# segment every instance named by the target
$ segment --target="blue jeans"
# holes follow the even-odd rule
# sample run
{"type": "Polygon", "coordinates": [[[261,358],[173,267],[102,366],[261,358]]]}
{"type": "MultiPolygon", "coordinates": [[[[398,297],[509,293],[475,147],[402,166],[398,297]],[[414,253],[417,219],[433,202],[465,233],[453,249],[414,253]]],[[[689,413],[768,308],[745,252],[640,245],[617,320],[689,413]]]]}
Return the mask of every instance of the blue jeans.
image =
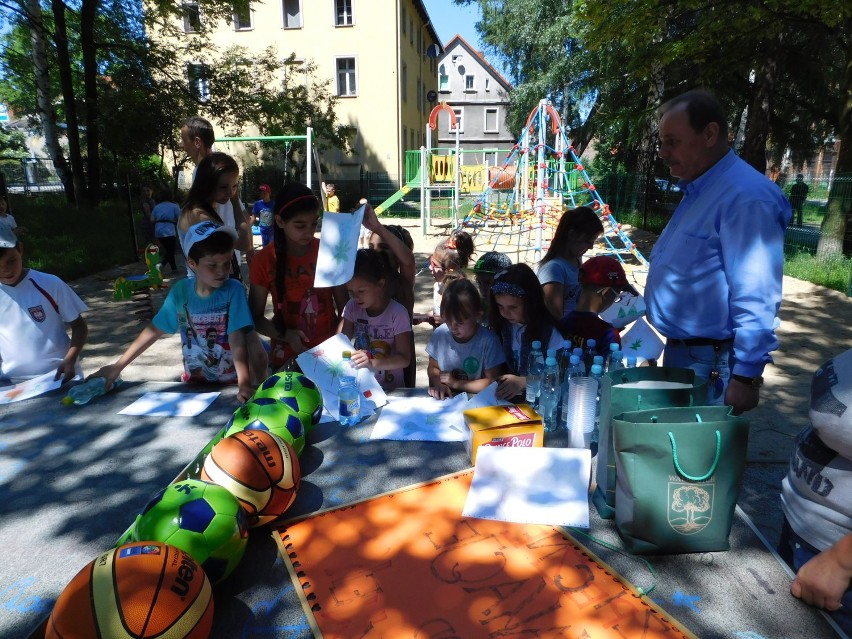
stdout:
{"type": "Polygon", "coordinates": [[[677,340],[668,340],[663,355],[663,363],[665,367],[689,368],[695,371],[696,377],[707,381],[707,395],[706,406],[725,405],[725,391],[730,378],[733,361],[733,342],[728,342],[720,347],[710,345],[694,346],[688,346],[677,340]],[[717,379],[711,381],[711,373],[714,369],[719,374],[717,379]]]}
{"type": "Polygon", "coordinates": [[[262,247],[266,246],[273,241],[274,233],[274,227],[270,225],[271,226],[260,226],[260,232],[262,247]]]}
{"type": "MultiPolygon", "coordinates": [[[[792,530],[785,516],[778,548],[779,555],[796,573],[808,561],[820,552],[792,530]]],[[[842,607],[836,611],[825,611],[841,628],[846,634],[852,637],[852,589],[847,589],[841,600],[842,607]]]]}

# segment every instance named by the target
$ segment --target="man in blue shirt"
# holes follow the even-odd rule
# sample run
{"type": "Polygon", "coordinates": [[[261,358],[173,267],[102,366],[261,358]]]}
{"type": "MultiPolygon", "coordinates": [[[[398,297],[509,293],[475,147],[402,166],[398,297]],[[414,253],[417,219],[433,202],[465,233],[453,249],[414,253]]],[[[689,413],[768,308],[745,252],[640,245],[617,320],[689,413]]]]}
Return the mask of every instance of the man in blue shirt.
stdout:
{"type": "Polygon", "coordinates": [[[661,108],[659,157],[665,162],[685,194],[652,251],[645,293],[648,319],[659,332],[668,338],[663,357],[665,366],[693,368],[698,376],[708,380],[708,405],[730,404],[737,414],[757,407],[764,366],[772,361],[769,353],[779,347],[775,332],[781,297],[784,233],[791,216],[791,207],[780,188],[735,155],[728,145],[728,130],[725,112],[714,96],[704,91],[692,91],[672,99],[661,108]]]}

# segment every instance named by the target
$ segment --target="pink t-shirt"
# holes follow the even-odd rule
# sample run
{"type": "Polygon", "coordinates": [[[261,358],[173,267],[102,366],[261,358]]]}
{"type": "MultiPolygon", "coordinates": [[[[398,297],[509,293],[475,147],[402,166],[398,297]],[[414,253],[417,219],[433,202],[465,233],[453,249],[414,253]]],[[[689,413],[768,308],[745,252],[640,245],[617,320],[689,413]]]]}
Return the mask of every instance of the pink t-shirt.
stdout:
{"type": "MultiPolygon", "coordinates": [[[[343,318],[355,324],[360,319],[366,319],[368,326],[367,331],[370,338],[370,352],[375,359],[383,359],[396,353],[396,336],[404,333],[408,333],[412,331],[410,318],[405,308],[398,302],[391,300],[385,310],[377,316],[371,316],[352,299],[344,307],[343,318]]],[[[375,377],[383,389],[390,390],[404,386],[403,368],[375,372],[375,377]]]]}

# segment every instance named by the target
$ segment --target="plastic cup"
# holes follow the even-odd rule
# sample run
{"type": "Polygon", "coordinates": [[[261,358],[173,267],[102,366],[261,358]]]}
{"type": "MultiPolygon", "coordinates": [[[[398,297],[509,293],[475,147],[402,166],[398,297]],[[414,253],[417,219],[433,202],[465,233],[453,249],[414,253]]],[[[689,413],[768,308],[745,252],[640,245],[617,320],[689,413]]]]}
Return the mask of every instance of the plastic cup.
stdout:
{"type": "Polygon", "coordinates": [[[569,406],[566,421],[566,426],[569,433],[569,442],[571,447],[587,447],[594,429],[598,386],[598,382],[595,378],[581,377],[569,380],[569,406]]]}

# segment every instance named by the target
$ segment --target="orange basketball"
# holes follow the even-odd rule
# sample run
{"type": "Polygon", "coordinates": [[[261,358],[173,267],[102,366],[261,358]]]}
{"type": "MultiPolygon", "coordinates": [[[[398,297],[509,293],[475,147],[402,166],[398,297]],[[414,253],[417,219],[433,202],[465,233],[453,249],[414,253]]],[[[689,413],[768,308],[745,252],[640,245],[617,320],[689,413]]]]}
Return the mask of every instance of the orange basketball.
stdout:
{"type": "Polygon", "coordinates": [[[292,446],[276,435],[264,430],[246,429],[226,437],[214,446],[204,463],[200,478],[220,485],[230,491],[240,502],[247,514],[250,526],[258,526],[269,522],[281,515],[288,509],[295,499],[300,480],[300,470],[297,456],[292,446]]]}
{"type": "Polygon", "coordinates": [[[72,637],[112,637],[174,639],[206,639],[210,634],[214,609],[211,584],[201,567],[187,553],[172,546],[156,542],[133,542],[105,552],[87,565],[74,577],[59,596],[47,624],[45,639],[58,639],[72,637]]]}

